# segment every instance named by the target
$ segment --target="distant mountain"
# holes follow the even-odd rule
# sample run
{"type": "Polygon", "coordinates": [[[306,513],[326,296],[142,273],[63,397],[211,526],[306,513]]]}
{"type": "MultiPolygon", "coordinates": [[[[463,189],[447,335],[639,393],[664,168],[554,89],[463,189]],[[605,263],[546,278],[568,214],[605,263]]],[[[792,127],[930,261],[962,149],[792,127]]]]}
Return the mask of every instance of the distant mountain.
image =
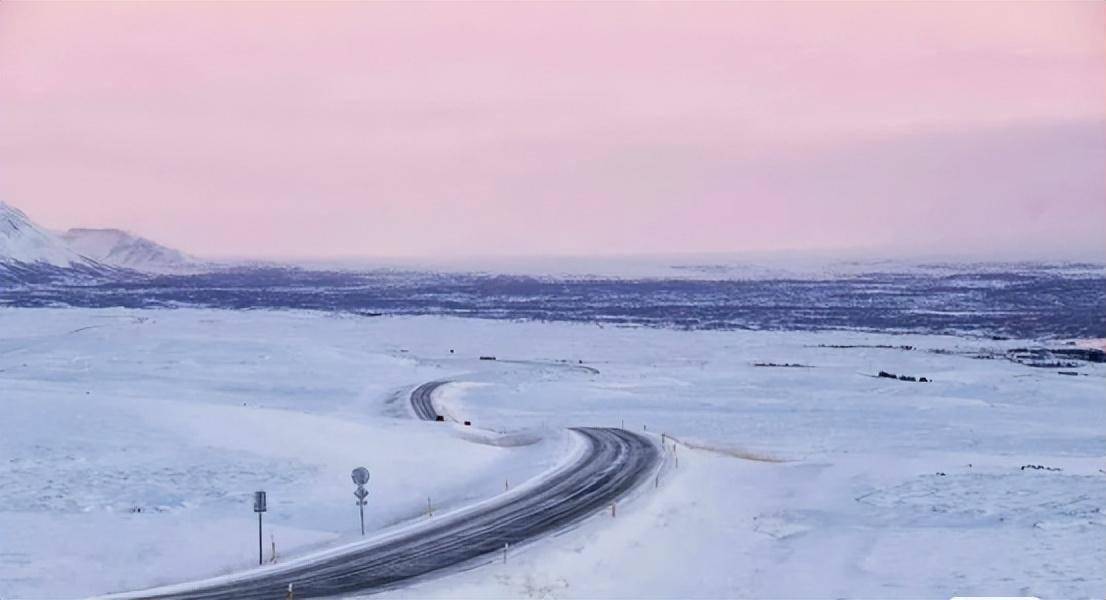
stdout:
{"type": "Polygon", "coordinates": [[[179,251],[159,244],[148,239],[117,229],[101,229],[75,228],[67,231],[61,236],[73,250],[102,264],[144,272],[163,273],[185,272],[198,270],[202,263],[179,251]]]}
{"type": "Polygon", "coordinates": [[[151,274],[196,273],[214,268],[179,251],[118,229],[72,229],[63,233],[52,232],[36,224],[21,210],[0,201],[0,283],[23,284],[67,282],[78,283],[120,279],[142,278],[144,273],[151,274]]]}
{"type": "Polygon", "coordinates": [[[0,283],[32,284],[63,281],[74,282],[84,282],[125,275],[125,271],[100,263],[77,252],[61,237],[35,224],[21,211],[0,201],[0,283]]]}
{"type": "Polygon", "coordinates": [[[0,201],[0,264],[44,265],[62,268],[67,268],[75,266],[96,267],[96,262],[72,249],[68,243],[60,237],[36,225],[22,211],[0,201]]]}

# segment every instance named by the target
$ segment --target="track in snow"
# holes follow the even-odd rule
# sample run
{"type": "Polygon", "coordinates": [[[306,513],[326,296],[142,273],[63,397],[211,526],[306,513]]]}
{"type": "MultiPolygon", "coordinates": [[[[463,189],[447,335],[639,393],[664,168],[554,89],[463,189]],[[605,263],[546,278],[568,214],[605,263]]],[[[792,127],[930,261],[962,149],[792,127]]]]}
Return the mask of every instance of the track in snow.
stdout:
{"type": "MultiPolygon", "coordinates": [[[[644,436],[619,429],[581,427],[570,430],[583,439],[586,448],[572,462],[535,479],[512,491],[453,513],[431,518],[422,524],[342,549],[323,553],[314,559],[307,557],[286,564],[207,581],[121,595],[127,598],[217,599],[283,599],[289,583],[293,584],[296,599],[383,590],[446,568],[490,562],[498,558],[506,545],[515,546],[577,523],[606,509],[617,499],[649,479],[662,460],[659,446],[644,436]]],[[[411,394],[412,409],[420,419],[434,421],[436,414],[431,398],[433,390],[447,382],[437,381],[418,386],[411,394]]]]}

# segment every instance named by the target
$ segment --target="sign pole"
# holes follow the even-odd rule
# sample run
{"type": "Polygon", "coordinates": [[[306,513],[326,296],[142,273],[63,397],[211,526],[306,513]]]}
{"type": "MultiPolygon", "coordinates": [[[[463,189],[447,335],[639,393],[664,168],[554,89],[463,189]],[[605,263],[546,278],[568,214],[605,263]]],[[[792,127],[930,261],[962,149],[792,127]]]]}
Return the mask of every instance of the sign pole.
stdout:
{"type": "Polygon", "coordinates": [[[258,511],[258,555],[259,565],[263,565],[263,554],[262,531],[262,513],[258,511]]]}
{"type": "Polygon", "coordinates": [[[254,510],[258,516],[258,555],[259,565],[263,565],[263,547],[262,518],[263,514],[267,509],[267,500],[265,491],[256,491],[254,494],[254,510]]]}
{"type": "Polygon", "coordinates": [[[361,535],[365,536],[364,515],[364,507],[367,503],[366,499],[368,493],[364,486],[370,480],[370,473],[365,467],[358,467],[352,471],[351,476],[353,482],[356,486],[354,495],[357,499],[357,504],[359,508],[361,531],[361,535]]]}

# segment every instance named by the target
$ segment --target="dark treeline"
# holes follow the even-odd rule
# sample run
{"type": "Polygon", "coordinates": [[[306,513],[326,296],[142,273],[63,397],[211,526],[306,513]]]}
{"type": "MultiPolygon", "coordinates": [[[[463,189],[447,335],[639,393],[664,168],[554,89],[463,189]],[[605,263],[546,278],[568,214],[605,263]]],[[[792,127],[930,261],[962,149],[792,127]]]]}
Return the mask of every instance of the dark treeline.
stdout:
{"type": "Polygon", "coordinates": [[[678,280],[560,279],[498,275],[391,272],[350,273],[277,268],[249,268],[186,276],[134,277],[99,283],[7,285],[0,289],[0,305],[31,306],[129,307],[133,308],[194,306],[239,309],[304,309],[388,315],[440,314],[482,318],[575,321],[700,329],[754,329],[799,330],[851,328],[895,332],[952,333],[1029,338],[1073,338],[1106,337],[1106,279],[1099,276],[1076,276],[1044,270],[1023,272],[949,275],[877,274],[825,280],[678,280]]]}

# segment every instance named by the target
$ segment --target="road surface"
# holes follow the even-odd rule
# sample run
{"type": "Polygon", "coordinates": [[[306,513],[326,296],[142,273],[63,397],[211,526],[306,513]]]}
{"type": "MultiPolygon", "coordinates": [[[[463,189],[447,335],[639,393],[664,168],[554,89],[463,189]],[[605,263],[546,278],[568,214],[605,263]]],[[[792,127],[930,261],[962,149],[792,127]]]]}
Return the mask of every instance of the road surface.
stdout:
{"type": "Polygon", "coordinates": [[[435,390],[449,381],[434,381],[428,383],[422,384],[412,391],[410,398],[412,408],[415,414],[419,419],[429,421],[436,421],[437,413],[432,401],[432,395],[435,390]]]}
{"type": "MultiPolygon", "coordinates": [[[[429,518],[423,523],[337,550],[320,553],[316,558],[306,557],[285,564],[199,582],[119,595],[113,598],[216,599],[281,599],[291,582],[297,599],[384,590],[441,570],[499,560],[506,544],[513,547],[576,524],[591,516],[607,511],[613,502],[653,476],[661,461],[661,451],[655,442],[639,434],[613,428],[572,427],[571,433],[581,437],[585,447],[574,460],[513,490],[454,513],[429,518]]],[[[412,408],[419,418],[433,421],[436,416],[431,397],[433,390],[446,382],[432,382],[415,389],[411,395],[412,408]]]]}

